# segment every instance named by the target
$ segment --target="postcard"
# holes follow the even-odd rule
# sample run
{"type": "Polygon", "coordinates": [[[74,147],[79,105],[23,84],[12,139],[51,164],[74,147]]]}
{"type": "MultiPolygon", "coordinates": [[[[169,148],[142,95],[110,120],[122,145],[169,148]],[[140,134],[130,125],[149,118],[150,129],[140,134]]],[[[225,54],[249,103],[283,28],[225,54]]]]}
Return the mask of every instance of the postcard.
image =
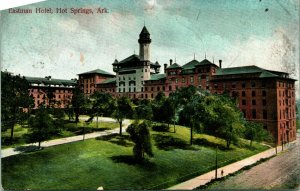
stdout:
{"type": "Polygon", "coordinates": [[[212,189],[300,189],[299,143],[300,134],[299,43],[299,1],[295,0],[104,0],[48,0],[31,4],[8,8],[0,11],[1,112],[1,164],[2,188],[6,190],[151,190],[168,189],[175,190],[212,189]]]}

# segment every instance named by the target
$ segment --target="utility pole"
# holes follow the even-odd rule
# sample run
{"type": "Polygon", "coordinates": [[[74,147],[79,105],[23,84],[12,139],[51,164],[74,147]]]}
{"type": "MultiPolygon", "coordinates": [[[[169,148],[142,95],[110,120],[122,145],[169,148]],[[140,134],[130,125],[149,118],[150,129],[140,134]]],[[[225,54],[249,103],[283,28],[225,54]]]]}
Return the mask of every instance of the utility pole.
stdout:
{"type": "Polygon", "coordinates": [[[283,131],[284,133],[283,129],[282,127],[282,152],[283,150],[284,143],[283,142],[284,140],[283,131]]]}
{"type": "Polygon", "coordinates": [[[217,179],[217,172],[218,164],[217,166],[218,160],[217,156],[218,146],[216,146],[216,152],[215,165],[215,179],[217,179]]]}

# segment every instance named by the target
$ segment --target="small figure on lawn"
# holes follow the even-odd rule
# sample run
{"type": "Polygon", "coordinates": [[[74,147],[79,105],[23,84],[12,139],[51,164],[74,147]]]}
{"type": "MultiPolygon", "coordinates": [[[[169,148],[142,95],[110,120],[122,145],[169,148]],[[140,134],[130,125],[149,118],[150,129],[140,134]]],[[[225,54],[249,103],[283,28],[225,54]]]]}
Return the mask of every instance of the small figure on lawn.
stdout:
{"type": "Polygon", "coordinates": [[[224,173],[223,168],[221,171],[221,175],[223,178],[224,173]]]}

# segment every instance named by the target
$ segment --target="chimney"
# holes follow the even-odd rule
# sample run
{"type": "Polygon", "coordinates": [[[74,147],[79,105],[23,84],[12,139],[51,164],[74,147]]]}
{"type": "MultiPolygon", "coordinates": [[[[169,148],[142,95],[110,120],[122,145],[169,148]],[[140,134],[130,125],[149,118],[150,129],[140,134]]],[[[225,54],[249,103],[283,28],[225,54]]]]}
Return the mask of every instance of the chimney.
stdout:
{"type": "Polygon", "coordinates": [[[164,73],[166,73],[167,64],[165,62],[164,67],[164,73]]]}
{"type": "Polygon", "coordinates": [[[219,67],[222,68],[222,60],[219,60],[219,67]]]}
{"type": "Polygon", "coordinates": [[[170,67],[172,64],[173,60],[171,58],[170,61],[170,67]]]}

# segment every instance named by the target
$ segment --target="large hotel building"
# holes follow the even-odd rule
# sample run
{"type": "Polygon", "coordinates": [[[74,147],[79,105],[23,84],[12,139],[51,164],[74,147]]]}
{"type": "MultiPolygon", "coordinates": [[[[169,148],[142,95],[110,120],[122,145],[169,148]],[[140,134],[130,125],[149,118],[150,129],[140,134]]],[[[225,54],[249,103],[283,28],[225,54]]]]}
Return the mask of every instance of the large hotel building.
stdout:
{"type": "MultiPolygon", "coordinates": [[[[288,142],[292,141],[296,139],[296,125],[295,80],[289,77],[289,73],[268,70],[255,66],[249,66],[226,68],[222,68],[222,62],[220,59],[218,64],[213,63],[206,59],[199,61],[194,59],[184,65],[180,65],[170,59],[169,64],[163,64],[163,73],[159,73],[161,66],[158,62],[150,62],[150,47],[151,41],[150,34],[145,26],[144,26],[139,36],[139,55],[134,54],[120,61],[115,60],[112,64],[115,75],[99,69],[79,74],[79,78],[78,82],[84,93],[88,96],[92,94],[96,91],[106,92],[111,94],[116,97],[127,96],[133,99],[153,99],[159,92],[163,92],[167,96],[172,92],[181,87],[194,86],[212,93],[221,94],[225,92],[232,96],[236,97],[238,101],[238,106],[247,120],[259,122],[263,124],[265,129],[272,133],[277,143],[288,142]]],[[[66,106],[70,101],[72,95],[71,91],[75,84],[73,80],[58,80],[31,78],[29,80],[33,86],[31,91],[37,105],[43,95],[43,87],[39,84],[48,84],[55,88],[54,92],[58,100],[61,100],[61,107],[66,106]]]]}

